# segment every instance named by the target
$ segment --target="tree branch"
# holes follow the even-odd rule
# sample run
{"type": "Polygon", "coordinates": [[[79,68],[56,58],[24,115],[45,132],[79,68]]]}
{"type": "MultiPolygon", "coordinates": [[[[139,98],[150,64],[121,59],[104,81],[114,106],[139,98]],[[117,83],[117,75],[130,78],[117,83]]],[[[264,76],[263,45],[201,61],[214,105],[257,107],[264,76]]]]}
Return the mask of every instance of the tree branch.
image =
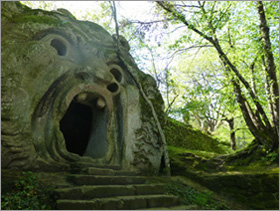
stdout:
{"type": "Polygon", "coordinates": [[[171,108],[171,107],[179,95],[178,93],[173,99],[170,104],[169,104],[167,109],[166,109],[165,113],[168,114],[168,113],[171,108]]]}
{"type": "Polygon", "coordinates": [[[139,21],[138,20],[132,21],[128,21],[129,23],[142,24],[140,25],[151,24],[163,22],[170,21],[173,19],[164,19],[162,20],[158,20],[145,22],[139,21]]]}
{"type": "Polygon", "coordinates": [[[200,31],[186,21],[185,16],[179,13],[172,8],[165,5],[167,2],[160,1],[156,1],[156,3],[166,11],[172,14],[175,18],[179,20],[186,25],[189,29],[193,30],[193,31],[201,36],[207,40],[212,43],[213,41],[213,39],[200,31]]]}

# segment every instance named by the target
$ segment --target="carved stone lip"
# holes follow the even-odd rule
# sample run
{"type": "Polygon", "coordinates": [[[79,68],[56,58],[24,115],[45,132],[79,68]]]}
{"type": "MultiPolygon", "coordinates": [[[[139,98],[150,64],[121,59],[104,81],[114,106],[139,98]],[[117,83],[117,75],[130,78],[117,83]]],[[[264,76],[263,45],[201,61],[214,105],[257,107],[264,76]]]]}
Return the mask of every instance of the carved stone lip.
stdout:
{"type": "Polygon", "coordinates": [[[62,104],[61,111],[57,115],[58,119],[60,119],[60,129],[64,136],[67,150],[80,155],[81,156],[88,156],[92,158],[101,158],[105,156],[108,150],[107,129],[107,125],[110,119],[110,115],[113,110],[113,103],[111,94],[107,89],[94,84],[88,85],[81,85],[74,88],[65,96],[65,100],[62,104]],[[74,129],[78,134],[74,133],[74,129]]]}
{"type": "MultiPolygon", "coordinates": [[[[76,98],[81,94],[85,94],[89,96],[86,97],[89,97],[93,95],[98,99],[98,98],[102,98],[104,101],[106,105],[106,106],[110,112],[113,110],[113,101],[111,95],[111,94],[107,89],[100,86],[96,84],[81,84],[71,89],[63,98],[64,100],[59,107],[60,109],[60,114],[61,114],[65,113],[65,108],[68,108],[73,99],[78,101],[80,100],[76,98]]],[[[85,103],[89,102],[91,100],[86,100],[85,103]]]]}
{"type": "Polygon", "coordinates": [[[46,159],[50,159],[60,162],[72,162],[74,161],[83,162],[108,163],[112,156],[114,150],[110,150],[108,144],[107,136],[110,136],[107,133],[108,124],[110,124],[113,110],[113,97],[111,92],[106,87],[95,83],[87,84],[84,83],[69,85],[69,81],[65,77],[61,77],[54,82],[39,102],[33,114],[32,121],[32,129],[33,133],[36,133],[34,144],[35,148],[39,155],[46,159]],[[73,102],[76,102],[92,108],[93,115],[95,119],[93,121],[95,125],[91,127],[90,136],[85,151],[81,154],[70,152],[72,151],[67,150],[67,146],[65,136],[61,130],[60,122],[67,113],[69,108],[73,102]],[[101,127],[104,131],[101,138],[104,139],[103,145],[99,146],[99,155],[95,148],[95,144],[99,144],[96,141],[99,137],[101,127]],[[103,125],[102,126],[95,123],[101,121],[103,125]]]}

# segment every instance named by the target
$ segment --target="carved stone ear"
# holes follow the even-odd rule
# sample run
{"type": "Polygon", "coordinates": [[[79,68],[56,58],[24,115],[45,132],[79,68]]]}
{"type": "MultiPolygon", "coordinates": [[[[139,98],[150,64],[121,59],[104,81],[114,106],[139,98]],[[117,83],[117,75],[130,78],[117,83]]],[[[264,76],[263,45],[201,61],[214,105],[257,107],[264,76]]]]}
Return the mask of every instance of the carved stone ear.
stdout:
{"type": "Polygon", "coordinates": [[[14,15],[24,12],[26,10],[30,10],[30,8],[21,4],[20,2],[16,1],[1,1],[1,10],[2,16],[5,15],[3,16],[12,17],[10,16],[14,15]]]}
{"type": "MultiPolygon", "coordinates": [[[[124,49],[125,47],[125,50],[129,51],[130,49],[130,47],[128,41],[125,39],[126,38],[121,35],[119,35],[119,40],[120,44],[124,49]]],[[[117,40],[117,36],[118,35],[114,34],[112,36],[115,41],[117,42],[118,38],[117,40]]]]}

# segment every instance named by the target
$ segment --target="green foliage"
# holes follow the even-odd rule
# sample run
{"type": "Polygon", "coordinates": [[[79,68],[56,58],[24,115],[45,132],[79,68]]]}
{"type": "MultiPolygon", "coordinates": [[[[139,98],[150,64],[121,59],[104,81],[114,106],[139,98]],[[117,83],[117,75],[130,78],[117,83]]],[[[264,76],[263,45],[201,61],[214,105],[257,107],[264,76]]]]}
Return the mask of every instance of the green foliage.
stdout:
{"type": "Polygon", "coordinates": [[[268,165],[272,163],[279,162],[279,153],[275,152],[269,152],[271,153],[267,153],[264,157],[263,155],[261,158],[262,161],[266,161],[266,162],[268,165]]]}
{"type": "Polygon", "coordinates": [[[212,194],[212,192],[207,192],[203,193],[196,190],[195,189],[185,185],[178,183],[173,182],[165,185],[165,191],[167,194],[171,194],[179,197],[179,202],[185,205],[196,205],[201,209],[205,209],[218,210],[229,209],[224,204],[213,199],[212,194]]]}
{"type": "Polygon", "coordinates": [[[171,177],[165,178],[167,177],[151,177],[153,178],[149,178],[146,182],[148,184],[159,183],[164,184],[164,190],[165,194],[169,194],[177,196],[179,200],[179,203],[183,205],[192,205],[197,206],[197,209],[203,209],[201,210],[208,209],[214,210],[225,209],[230,209],[224,203],[218,199],[213,197],[213,192],[204,189],[198,188],[198,189],[181,182],[171,177]]]}
{"type": "Polygon", "coordinates": [[[35,175],[33,172],[29,171],[27,172],[22,172],[22,176],[20,177],[19,181],[15,183],[15,189],[11,191],[1,195],[1,209],[6,210],[43,210],[54,209],[54,200],[50,196],[52,192],[52,188],[43,188],[39,187],[38,181],[39,175],[35,175]]]}

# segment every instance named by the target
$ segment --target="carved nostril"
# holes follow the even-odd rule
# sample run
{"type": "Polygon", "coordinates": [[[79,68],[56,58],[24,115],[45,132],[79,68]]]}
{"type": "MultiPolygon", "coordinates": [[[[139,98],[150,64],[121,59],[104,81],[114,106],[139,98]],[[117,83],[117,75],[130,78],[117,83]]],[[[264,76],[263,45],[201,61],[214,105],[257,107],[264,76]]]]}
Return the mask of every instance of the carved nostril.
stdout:
{"type": "Polygon", "coordinates": [[[111,83],[113,84],[109,84],[107,87],[108,90],[114,93],[114,92],[118,91],[119,88],[117,83],[111,83]]]}

